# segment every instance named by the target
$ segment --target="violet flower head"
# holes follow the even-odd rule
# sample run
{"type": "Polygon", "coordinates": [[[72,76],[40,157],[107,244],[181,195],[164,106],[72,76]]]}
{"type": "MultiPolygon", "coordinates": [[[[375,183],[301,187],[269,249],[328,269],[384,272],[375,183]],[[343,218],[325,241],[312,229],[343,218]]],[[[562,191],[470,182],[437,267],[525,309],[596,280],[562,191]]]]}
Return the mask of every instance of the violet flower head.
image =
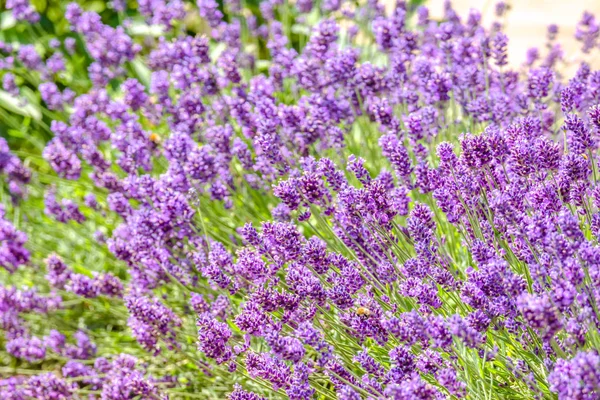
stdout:
{"type": "Polygon", "coordinates": [[[551,385],[551,390],[556,393],[560,399],[581,399],[590,400],[597,397],[598,390],[600,390],[600,376],[599,372],[600,362],[600,358],[595,350],[585,352],[579,352],[570,360],[558,359],[554,368],[549,377],[549,381],[551,385]]]}
{"type": "Polygon", "coordinates": [[[101,399],[106,399],[125,400],[136,397],[161,398],[161,395],[151,376],[147,376],[137,359],[130,355],[122,354],[109,364],[105,363],[102,368],[106,374],[105,380],[102,386],[101,399]]]}
{"type": "Polygon", "coordinates": [[[30,256],[30,252],[24,247],[27,241],[27,237],[25,233],[17,230],[11,222],[9,222],[5,213],[5,209],[3,205],[0,205],[0,266],[10,272],[14,272],[21,266],[29,262],[30,256]]]}
{"type": "Polygon", "coordinates": [[[72,345],[68,344],[65,349],[65,354],[69,357],[82,360],[90,359],[96,354],[97,348],[95,344],[90,340],[89,336],[82,331],[77,331],[73,336],[76,342],[76,345],[72,345]]]}
{"type": "Polygon", "coordinates": [[[51,330],[48,336],[45,336],[43,339],[46,349],[49,349],[58,354],[62,354],[65,348],[66,340],[65,336],[56,330],[51,330]]]}
{"type": "Polygon", "coordinates": [[[585,53],[589,53],[597,45],[600,34],[600,23],[596,19],[594,15],[586,11],[585,11],[582,16],[576,27],[575,38],[583,43],[582,51],[585,53]]]}
{"type": "Polygon", "coordinates": [[[324,62],[331,45],[338,39],[339,28],[334,20],[325,20],[316,26],[307,46],[306,52],[312,56],[324,62]]]}
{"type": "Polygon", "coordinates": [[[218,3],[214,0],[197,0],[197,5],[199,10],[200,16],[206,20],[212,28],[216,28],[220,22],[223,17],[223,15],[219,9],[218,3]]]}
{"type": "Polygon", "coordinates": [[[157,354],[161,351],[158,344],[159,340],[163,340],[169,348],[177,347],[175,328],[181,326],[181,320],[172,311],[157,300],[142,295],[130,294],[125,297],[125,303],[130,313],[128,324],[139,343],[143,347],[148,351],[157,354]]]}
{"type": "Polygon", "coordinates": [[[45,373],[33,376],[26,381],[24,393],[30,398],[43,399],[64,399],[72,397],[76,389],[76,384],[63,379],[52,373],[45,373]]]}
{"type": "Polygon", "coordinates": [[[15,81],[15,77],[13,73],[9,72],[8,72],[4,74],[2,81],[2,88],[7,92],[16,97],[17,96],[19,95],[19,89],[15,81]]]}
{"type": "Polygon", "coordinates": [[[244,390],[239,384],[235,384],[233,392],[232,392],[227,395],[227,399],[230,400],[266,400],[266,398],[260,396],[254,393],[244,390]]]}
{"type": "Polygon", "coordinates": [[[72,180],[76,180],[80,177],[81,171],[81,161],[73,151],[67,148],[63,142],[57,138],[53,138],[43,151],[43,156],[50,164],[55,171],[62,177],[72,180]]]}
{"type": "MultiPolygon", "coordinates": [[[[600,72],[584,61],[570,77],[572,62],[559,42],[558,25],[550,25],[540,46],[529,50],[522,66],[508,64],[507,2],[498,2],[489,27],[480,11],[472,10],[463,18],[444,0],[443,21],[436,20],[426,7],[399,0],[386,11],[382,0],[345,1],[269,0],[250,5],[238,0],[139,0],[113,0],[101,14],[75,2],[66,5],[60,39],[50,35],[33,44],[0,42],[3,93],[22,107],[6,109],[8,125],[23,125],[31,135],[46,131],[43,151],[15,131],[0,141],[0,173],[6,184],[0,214],[0,263],[11,283],[40,289],[0,286],[0,321],[8,359],[40,369],[39,375],[0,379],[0,399],[63,399],[90,395],[104,400],[165,399],[201,388],[229,400],[262,400],[272,389],[293,400],[336,397],[343,400],[465,398],[477,392],[463,374],[475,368],[493,379],[498,366],[503,378],[489,385],[518,398],[556,396],[560,399],[597,399],[600,391],[596,304],[600,303],[600,184],[596,184],[600,133],[600,72]],[[107,303],[114,314],[124,303],[128,329],[120,321],[103,321],[107,303]],[[202,373],[187,385],[184,357],[192,359],[202,373]],[[257,380],[267,388],[247,382],[253,394],[234,382],[257,380]],[[79,317],[81,326],[60,322],[68,315],[79,317]],[[115,352],[114,344],[127,345],[126,335],[138,343],[115,352]],[[55,254],[39,254],[44,249],[58,249],[70,266],[55,254]],[[66,231],[62,236],[40,231],[48,227],[66,231]],[[96,255],[66,254],[89,247],[96,255]],[[41,107],[43,119],[24,115],[41,107]],[[139,359],[118,351],[150,353],[139,359]],[[51,327],[34,323],[49,318],[51,327]],[[51,290],[65,292],[66,302],[51,290]],[[73,244],[56,242],[72,236],[73,244]]],[[[586,12],[576,26],[576,36],[591,59],[600,48],[600,21],[586,12]]],[[[45,18],[28,0],[6,0],[18,31],[45,18]]]]}
{"type": "Polygon", "coordinates": [[[493,39],[493,43],[492,56],[494,59],[495,63],[499,68],[508,64],[507,55],[508,37],[504,34],[502,32],[498,32],[493,39]]]}
{"type": "Polygon", "coordinates": [[[46,349],[42,340],[36,337],[21,337],[10,340],[6,344],[6,351],[14,357],[23,359],[29,362],[34,362],[43,360],[46,355],[46,349]]]}
{"type": "Polygon", "coordinates": [[[523,294],[518,300],[518,307],[528,324],[533,328],[540,331],[545,339],[550,339],[556,332],[562,328],[562,322],[561,322],[555,306],[547,296],[539,297],[527,294],[523,294]]]}
{"type": "Polygon", "coordinates": [[[55,254],[51,254],[46,260],[47,273],[46,277],[49,283],[53,286],[57,288],[64,288],[65,284],[71,279],[72,273],[68,266],[64,263],[62,259],[55,254]]]}
{"type": "Polygon", "coordinates": [[[417,204],[412,211],[408,220],[408,229],[413,240],[418,241],[430,240],[434,235],[435,223],[433,219],[433,214],[427,206],[423,204],[417,204]]]}
{"type": "Polygon", "coordinates": [[[134,111],[139,109],[141,107],[147,102],[148,98],[145,92],[143,85],[135,79],[130,78],[123,83],[121,87],[125,95],[124,100],[125,104],[129,105],[134,111]]]}
{"type": "Polygon", "coordinates": [[[550,24],[547,28],[547,35],[548,41],[554,41],[559,31],[558,25],[554,24],[550,24]]]}
{"type": "Polygon", "coordinates": [[[205,313],[200,315],[197,321],[198,331],[198,349],[204,353],[207,357],[216,359],[217,363],[221,364],[229,360],[233,353],[227,343],[232,335],[232,333],[227,324],[218,321],[208,313],[205,313]]]}
{"type": "Polygon", "coordinates": [[[394,399],[401,400],[417,399],[430,400],[436,399],[440,394],[434,387],[422,380],[418,374],[413,374],[410,378],[400,383],[394,383],[387,386],[384,393],[387,396],[394,399]]]}
{"type": "Polygon", "coordinates": [[[24,45],[19,48],[18,56],[18,60],[27,68],[33,70],[37,70],[41,69],[43,64],[40,56],[37,51],[33,45],[24,45]]]}
{"type": "Polygon", "coordinates": [[[496,17],[502,17],[508,9],[509,8],[508,4],[504,1],[500,1],[495,4],[495,13],[496,17]]]}
{"type": "Polygon", "coordinates": [[[6,8],[12,11],[14,18],[18,21],[25,21],[32,24],[39,22],[40,16],[36,10],[31,4],[29,0],[6,0],[6,8]]]}
{"type": "Polygon", "coordinates": [[[98,293],[106,296],[113,297],[122,297],[124,289],[121,280],[116,276],[110,273],[103,273],[98,275],[93,278],[93,283],[98,289],[98,293]]]}
{"type": "Polygon", "coordinates": [[[199,315],[204,314],[210,311],[210,306],[209,304],[204,298],[201,294],[193,293],[191,293],[190,304],[193,310],[199,315]]]}
{"type": "Polygon", "coordinates": [[[46,104],[50,110],[62,110],[66,99],[53,82],[45,82],[40,85],[39,89],[42,99],[46,104]]]}
{"type": "Polygon", "coordinates": [[[267,353],[259,353],[259,354],[249,351],[246,356],[246,368],[249,375],[254,378],[261,378],[271,383],[274,390],[287,386],[291,375],[289,367],[284,362],[272,357],[267,353]]]}

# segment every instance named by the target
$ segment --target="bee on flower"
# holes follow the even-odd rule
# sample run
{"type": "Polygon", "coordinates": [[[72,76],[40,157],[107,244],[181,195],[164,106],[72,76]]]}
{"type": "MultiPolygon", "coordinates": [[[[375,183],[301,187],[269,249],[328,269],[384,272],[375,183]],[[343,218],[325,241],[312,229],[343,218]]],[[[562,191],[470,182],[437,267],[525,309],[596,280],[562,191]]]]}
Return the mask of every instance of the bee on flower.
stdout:
{"type": "Polygon", "coordinates": [[[149,136],[149,140],[155,144],[157,145],[160,144],[161,140],[160,136],[158,134],[154,133],[153,133],[149,136]]]}
{"type": "Polygon", "coordinates": [[[362,306],[357,308],[356,313],[358,316],[366,318],[370,317],[372,315],[372,311],[365,307],[362,306]]]}

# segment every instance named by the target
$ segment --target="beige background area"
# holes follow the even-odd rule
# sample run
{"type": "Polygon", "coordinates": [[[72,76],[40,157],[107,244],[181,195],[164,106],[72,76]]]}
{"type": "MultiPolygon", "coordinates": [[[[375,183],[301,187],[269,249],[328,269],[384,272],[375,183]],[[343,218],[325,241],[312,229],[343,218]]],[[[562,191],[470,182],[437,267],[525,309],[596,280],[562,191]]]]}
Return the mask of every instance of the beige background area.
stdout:
{"type": "MultiPolygon", "coordinates": [[[[518,0],[507,2],[511,8],[504,18],[505,31],[509,38],[509,60],[512,66],[518,66],[523,63],[527,49],[531,47],[538,47],[543,48],[546,42],[546,27],[553,22],[559,26],[558,40],[562,44],[566,59],[581,59],[580,51],[581,45],[574,38],[575,27],[584,11],[588,11],[596,15],[600,20],[600,0],[518,0]]],[[[453,0],[453,8],[464,18],[468,15],[469,9],[474,8],[482,12],[484,25],[489,26],[494,20],[495,0],[453,0]]],[[[429,8],[431,17],[442,17],[444,0],[431,0],[424,4],[429,8]]],[[[593,54],[584,58],[596,68],[600,69],[600,49],[596,49],[593,54]]],[[[385,0],[394,4],[396,0],[385,0]]]]}

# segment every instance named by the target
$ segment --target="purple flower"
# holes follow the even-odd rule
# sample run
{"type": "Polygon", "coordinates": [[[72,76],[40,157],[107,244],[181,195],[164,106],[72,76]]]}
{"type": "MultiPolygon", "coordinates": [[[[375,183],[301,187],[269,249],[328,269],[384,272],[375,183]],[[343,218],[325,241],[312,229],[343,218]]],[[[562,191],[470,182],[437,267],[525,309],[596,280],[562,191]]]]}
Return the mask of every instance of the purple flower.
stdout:
{"type": "Polygon", "coordinates": [[[502,17],[504,14],[509,8],[509,7],[507,3],[503,1],[500,1],[495,4],[495,15],[498,17],[502,17]]]}
{"type": "MultiPolygon", "coordinates": [[[[183,2],[176,0],[142,0],[139,5],[139,12],[148,18],[147,19],[150,23],[157,24],[163,24],[170,28],[173,21],[183,19],[185,15],[185,11],[183,2]]],[[[126,6],[125,1],[123,1],[122,9],[126,6]]]]}
{"type": "Polygon", "coordinates": [[[193,310],[199,315],[206,313],[210,311],[210,306],[208,303],[201,294],[193,293],[191,293],[190,304],[191,305],[193,310]]]}
{"type": "Polygon", "coordinates": [[[97,348],[95,344],[90,340],[89,336],[82,331],[77,331],[73,336],[76,341],[76,345],[67,345],[65,349],[65,353],[68,357],[85,360],[86,359],[90,359],[96,354],[97,348]]]}
{"type": "Polygon", "coordinates": [[[527,93],[530,98],[534,99],[538,103],[549,94],[549,90],[553,80],[553,74],[551,70],[547,68],[542,68],[538,69],[530,70],[527,85],[527,93]]]}
{"type": "Polygon", "coordinates": [[[40,56],[36,50],[34,45],[24,45],[19,48],[18,55],[18,60],[27,68],[32,70],[36,70],[41,69],[42,65],[42,61],[40,56]]]}
{"type": "Polygon", "coordinates": [[[498,32],[493,39],[493,43],[492,56],[497,66],[500,67],[504,66],[508,64],[507,55],[508,37],[504,34],[502,32],[498,32]]]}
{"type": "Polygon", "coordinates": [[[63,354],[64,349],[66,344],[66,340],[65,336],[56,330],[51,330],[48,336],[43,337],[45,348],[49,349],[58,354],[63,354]]]}
{"type": "Polygon", "coordinates": [[[205,313],[200,315],[197,321],[198,331],[198,349],[203,352],[207,357],[216,359],[217,363],[221,364],[229,360],[232,355],[232,352],[229,346],[227,346],[227,341],[231,338],[232,333],[227,324],[218,321],[208,313],[205,313]]]}
{"type": "Polygon", "coordinates": [[[123,27],[114,28],[102,23],[99,15],[93,12],[85,12],[75,3],[70,3],[67,7],[65,16],[71,25],[72,30],[84,35],[87,40],[85,42],[89,53],[94,61],[88,69],[91,79],[96,86],[104,86],[109,80],[118,76],[123,73],[122,65],[127,61],[131,61],[141,49],[141,46],[134,44],[130,37],[125,33],[123,27]]]}
{"type": "Polygon", "coordinates": [[[324,62],[330,46],[337,40],[339,28],[334,20],[325,20],[316,26],[307,46],[306,52],[312,56],[324,62]]]}
{"type": "Polygon", "coordinates": [[[21,337],[10,340],[6,344],[6,351],[11,355],[17,358],[21,358],[26,360],[29,362],[36,362],[44,359],[46,355],[46,350],[43,341],[36,337],[21,337]]]}
{"type": "Polygon", "coordinates": [[[6,4],[6,8],[12,11],[14,18],[19,21],[26,21],[29,23],[33,24],[39,21],[40,17],[36,10],[30,3],[28,0],[7,0],[6,4]]]}
{"type": "Polygon", "coordinates": [[[416,241],[422,241],[429,240],[433,237],[435,228],[435,223],[433,219],[433,214],[428,207],[422,204],[417,204],[411,212],[407,226],[412,239],[416,241]]]}
{"type": "Polygon", "coordinates": [[[145,92],[145,89],[142,84],[135,79],[130,78],[123,83],[121,87],[124,93],[124,100],[125,104],[129,105],[134,111],[138,109],[147,103],[148,97],[145,92]]]}
{"type": "Polygon", "coordinates": [[[595,350],[585,352],[579,352],[570,360],[558,359],[554,368],[548,379],[551,385],[550,387],[552,391],[558,394],[559,399],[574,399],[591,400],[597,397],[598,392],[600,389],[600,358],[595,350]]]}
{"type": "Polygon", "coordinates": [[[27,241],[27,236],[22,232],[17,230],[6,218],[4,205],[0,205],[0,265],[8,271],[13,272],[22,265],[28,263],[30,258],[30,253],[24,246],[27,241]]]}
{"type": "Polygon", "coordinates": [[[237,252],[237,261],[234,267],[237,273],[250,281],[262,282],[269,274],[269,270],[266,264],[263,260],[260,254],[247,248],[243,248],[237,252]]]}
{"type": "Polygon", "coordinates": [[[218,3],[214,0],[197,0],[197,4],[200,14],[200,16],[206,20],[212,28],[216,28],[219,24],[224,15],[219,10],[218,3]]]}
{"type": "MultiPolygon", "coordinates": [[[[597,353],[590,351],[600,298],[600,185],[596,185],[600,126],[600,73],[584,62],[571,78],[553,24],[548,28],[546,48],[528,50],[526,64],[515,69],[508,65],[508,36],[502,32],[507,4],[500,2],[490,29],[477,9],[462,19],[447,0],[441,22],[434,20],[427,9],[399,1],[387,12],[379,0],[369,0],[348,6],[339,0],[264,1],[249,11],[237,0],[197,0],[195,11],[208,28],[207,36],[195,35],[192,9],[183,0],[140,0],[134,10],[124,0],[115,0],[101,16],[71,2],[64,11],[71,37],[46,38],[39,44],[0,42],[3,89],[14,97],[31,97],[25,87],[34,84],[45,108],[44,121],[30,120],[35,128],[54,115],[42,161],[30,156],[22,162],[7,145],[22,140],[16,136],[0,141],[0,171],[6,183],[5,207],[0,208],[0,263],[15,282],[67,291],[67,296],[88,305],[110,303],[114,313],[123,296],[129,333],[151,357],[143,363],[126,354],[115,354],[105,340],[92,343],[102,328],[84,312],[85,331],[63,333],[31,324],[62,305],[57,295],[42,296],[32,289],[0,288],[0,321],[8,353],[30,363],[62,370],[62,377],[41,375],[33,389],[24,377],[0,382],[0,398],[72,398],[88,390],[101,399],[159,398],[195,388],[181,386],[179,356],[191,357],[185,338],[191,318],[197,318],[196,351],[204,385],[219,379],[212,367],[221,363],[233,384],[242,377],[260,379],[293,400],[317,397],[415,399],[461,398],[473,394],[462,374],[478,355],[484,369],[505,362],[505,374],[516,397],[535,396],[550,387],[560,398],[593,398],[597,391],[597,353]],[[100,248],[106,245],[119,262],[108,269],[81,270],[52,254],[46,260],[46,270],[38,271],[39,249],[61,249],[48,234],[26,240],[53,220],[100,248]],[[144,368],[157,366],[158,354],[174,365],[174,377],[151,377],[144,368]],[[37,222],[30,210],[44,193],[44,211],[37,222]],[[513,353],[514,361],[494,345],[499,333],[513,353]],[[136,11],[150,30],[141,36],[136,11]],[[110,13],[133,17],[119,25],[110,13]],[[521,361],[517,349],[536,355],[521,361]],[[60,366],[44,358],[67,358],[60,366]],[[464,346],[471,357],[455,357],[464,346]],[[40,180],[61,186],[38,187],[40,180]],[[77,40],[84,54],[74,55],[77,40]]],[[[600,23],[586,12],[577,26],[576,37],[590,53],[600,42],[600,23]]],[[[9,0],[6,5],[16,19],[32,24],[38,15],[26,0],[9,0]]],[[[250,393],[235,385],[229,399],[260,400],[267,392],[250,393]]],[[[216,385],[214,395],[224,397],[222,385],[216,385]]],[[[60,311],[51,317],[54,323],[66,314],[60,311]]]]}
{"type": "Polygon", "coordinates": [[[65,61],[64,57],[62,53],[56,52],[51,57],[46,60],[46,67],[47,71],[52,75],[54,75],[60,72],[65,70],[65,61]]]}
{"type": "Polygon", "coordinates": [[[289,386],[290,374],[291,376],[290,369],[284,362],[272,357],[267,353],[259,353],[259,354],[249,351],[246,357],[246,369],[249,375],[254,378],[258,378],[259,377],[271,383],[274,390],[278,390],[280,388],[289,386]]]}
{"type": "Polygon", "coordinates": [[[130,294],[125,297],[125,303],[130,313],[128,324],[132,330],[135,337],[143,348],[154,354],[160,353],[159,340],[164,341],[168,348],[172,348],[177,347],[175,328],[181,327],[181,320],[172,311],[157,300],[142,295],[130,294]]]}
{"type": "Polygon", "coordinates": [[[116,276],[110,273],[104,273],[98,275],[93,278],[94,284],[98,288],[98,292],[103,295],[113,297],[122,297],[124,288],[122,283],[120,279],[116,276]]]}
{"type": "Polygon", "coordinates": [[[106,376],[102,387],[101,400],[127,400],[135,397],[160,398],[160,395],[153,379],[146,376],[144,371],[140,367],[137,359],[129,355],[121,354],[109,365],[104,365],[106,376]]]}
{"type": "Polygon", "coordinates": [[[241,312],[235,319],[236,325],[244,332],[255,335],[260,335],[269,324],[268,317],[257,303],[258,302],[250,301],[244,304],[241,312]]]}
{"type": "Polygon", "coordinates": [[[562,328],[562,324],[559,318],[556,308],[547,296],[540,297],[528,294],[524,294],[517,299],[519,309],[527,323],[533,328],[540,331],[545,339],[551,339],[557,331],[562,328]]]}
{"type": "Polygon", "coordinates": [[[60,289],[64,287],[67,282],[71,280],[72,272],[67,265],[63,262],[61,258],[54,254],[51,254],[46,260],[47,273],[46,277],[49,283],[53,286],[60,289]]]}
{"type": "Polygon", "coordinates": [[[64,143],[59,138],[53,138],[43,151],[43,156],[50,164],[55,171],[62,177],[72,180],[78,180],[81,173],[81,162],[75,153],[66,147],[64,143]]]}
{"type": "Polygon", "coordinates": [[[235,384],[234,387],[234,391],[228,394],[227,397],[228,400],[266,400],[266,398],[260,396],[254,393],[243,390],[241,386],[239,384],[235,384]]]}
{"type": "Polygon", "coordinates": [[[265,336],[267,342],[271,347],[272,352],[274,353],[282,359],[297,363],[304,357],[305,351],[303,344],[297,339],[293,337],[283,336],[275,332],[271,332],[265,336]]]}
{"type": "Polygon", "coordinates": [[[407,149],[402,144],[393,134],[388,134],[379,138],[379,144],[382,149],[382,154],[389,159],[391,163],[394,167],[398,176],[404,179],[408,179],[412,171],[411,161],[409,157],[407,149]]]}
{"type": "Polygon", "coordinates": [[[291,210],[296,210],[301,203],[302,199],[300,194],[298,190],[298,182],[294,180],[288,180],[284,181],[281,181],[278,185],[274,187],[273,192],[274,195],[281,199],[284,204],[291,210]]]}
{"type": "Polygon", "coordinates": [[[307,365],[302,363],[297,363],[299,364],[295,364],[294,370],[290,382],[290,387],[286,389],[286,393],[291,400],[299,400],[312,398],[315,392],[315,389],[311,388],[309,381],[309,376],[312,371],[307,365]]]}
{"type": "Polygon", "coordinates": [[[360,400],[362,399],[361,395],[357,392],[349,385],[345,385],[341,386],[337,391],[336,389],[337,398],[340,400],[360,400]]]}
{"type": "Polygon", "coordinates": [[[45,373],[33,376],[26,381],[24,391],[25,395],[31,398],[42,399],[64,399],[71,398],[75,392],[76,388],[76,384],[60,378],[52,373],[45,373]]]}
{"type": "Polygon", "coordinates": [[[70,55],[74,54],[76,50],[75,45],[76,47],[76,41],[75,39],[71,37],[67,37],[66,39],[65,37],[64,44],[65,48],[70,55]]]}
{"type": "Polygon", "coordinates": [[[56,200],[54,188],[50,188],[44,195],[44,200],[45,210],[49,215],[53,215],[58,222],[66,223],[72,220],[80,224],[84,222],[86,219],[79,209],[76,203],[68,199],[62,199],[60,203],[56,200]]]}
{"type": "Polygon", "coordinates": [[[67,91],[66,96],[60,92],[57,86],[52,82],[46,82],[39,85],[39,89],[42,99],[50,110],[62,110],[64,103],[69,101],[71,97],[67,91]]]}
{"type": "Polygon", "coordinates": [[[465,345],[471,348],[475,348],[485,342],[486,339],[484,335],[483,335],[472,327],[462,318],[458,315],[452,315],[448,320],[449,326],[449,330],[452,335],[459,338],[463,341],[465,345]]]}
{"type": "Polygon", "coordinates": [[[487,139],[483,136],[476,136],[468,134],[462,138],[461,143],[462,150],[463,152],[461,157],[468,166],[474,168],[480,168],[491,161],[492,156],[487,139]]]}
{"type": "Polygon", "coordinates": [[[589,53],[592,48],[596,47],[600,33],[600,25],[596,19],[594,15],[586,11],[583,14],[581,19],[578,23],[576,27],[575,38],[579,41],[583,42],[583,46],[582,51],[585,53],[589,53]]]}
{"type": "Polygon", "coordinates": [[[422,380],[418,374],[413,374],[410,378],[400,383],[393,383],[387,386],[384,393],[387,396],[391,399],[398,400],[407,400],[411,399],[428,400],[433,400],[439,398],[440,394],[434,387],[422,380]]]}
{"type": "Polygon", "coordinates": [[[16,97],[17,96],[19,95],[19,88],[16,83],[14,74],[8,72],[4,74],[2,81],[2,88],[7,92],[16,97]]]}
{"type": "Polygon", "coordinates": [[[368,373],[379,377],[384,374],[385,370],[381,364],[380,364],[372,358],[364,348],[363,351],[359,352],[354,358],[354,361],[359,363],[364,370],[368,373]]]}
{"type": "Polygon", "coordinates": [[[459,398],[465,397],[466,391],[465,389],[467,385],[463,382],[459,380],[457,374],[455,370],[451,368],[446,368],[437,372],[435,376],[439,383],[443,386],[453,395],[459,398]]]}

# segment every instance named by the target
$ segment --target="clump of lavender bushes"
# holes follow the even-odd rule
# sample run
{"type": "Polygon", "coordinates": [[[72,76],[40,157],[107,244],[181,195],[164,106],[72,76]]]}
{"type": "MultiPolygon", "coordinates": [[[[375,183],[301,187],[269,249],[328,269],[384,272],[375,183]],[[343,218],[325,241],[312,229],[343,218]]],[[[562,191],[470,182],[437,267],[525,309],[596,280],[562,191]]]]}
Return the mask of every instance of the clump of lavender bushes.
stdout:
{"type": "Polygon", "coordinates": [[[0,360],[0,398],[5,399],[305,399],[600,399],[600,167],[600,71],[592,70],[600,50],[600,21],[587,12],[575,28],[582,50],[563,49],[556,39],[558,26],[549,25],[546,43],[529,51],[524,65],[510,65],[503,27],[510,18],[506,3],[497,3],[494,23],[484,27],[477,9],[462,19],[447,1],[442,20],[431,19],[425,6],[399,0],[389,13],[378,0],[354,1],[269,0],[258,3],[166,0],[108,3],[109,7],[72,3],[43,10],[25,0],[8,0],[0,40],[2,90],[0,94],[0,170],[2,177],[0,217],[0,360]]]}

